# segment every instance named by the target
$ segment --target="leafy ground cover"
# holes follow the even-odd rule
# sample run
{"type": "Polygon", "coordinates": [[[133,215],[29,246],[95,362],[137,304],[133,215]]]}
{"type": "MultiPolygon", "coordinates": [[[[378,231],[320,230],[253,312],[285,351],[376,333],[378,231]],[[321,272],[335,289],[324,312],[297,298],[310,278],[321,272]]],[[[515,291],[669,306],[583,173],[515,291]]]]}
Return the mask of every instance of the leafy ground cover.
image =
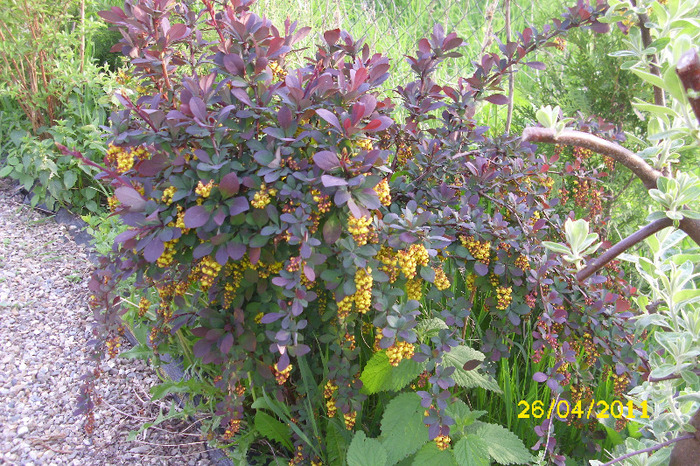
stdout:
{"type": "MultiPolygon", "coordinates": [[[[133,90],[114,93],[119,105],[110,118],[110,142],[102,161],[55,139],[66,160],[99,170],[113,215],[123,225],[88,218],[105,241],[114,238],[90,284],[98,334],[92,349],[96,357],[116,357],[124,325],[135,333],[141,344],[123,355],[159,362],[164,355],[181,359],[190,379],[166,382],[152,392],[155,400],[171,393],[186,393],[209,438],[242,464],[469,464],[556,463],[610,458],[610,450],[658,465],[669,457],[671,444],[694,446],[684,426],[697,409],[697,299],[698,173],[692,150],[698,142],[691,46],[700,29],[692,18],[698,7],[687,2],[642,6],[579,3],[545,25],[526,27],[489,49],[473,50],[459,35],[437,24],[405,60],[406,70],[341,28],[314,34],[290,20],[276,23],[253,12],[274,6],[241,1],[219,4],[148,0],[101,12],[102,18],[122,31],[118,49],[130,58],[130,69],[119,79],[133,90]],[[620,194],[636,182],[658,204],[648,226],[612,246],[637,228],[619,224],[620,194]],[[623,44],[626,72],[605,68],[600,75],[631,83],[610,89],[622,102],[613,110],[589,92],[612,47],[623,44]],[[556,63],[544,76],[546,51],[567,53],[566,36],[578,47],[579,73],[556,63]],[[562,119],[561,107],[512,106],[519,95],[571,109],[610,110],[609,114],[562,119]],[[635,267],[619,262],[616,255],[674,224],[681,232],[651,240],[652,260],[638,254],[621,256],[635,267]],[[537,79],[512,80],[523,88],[508,93],[509,75],[529,68],[537,79]],[[447,77],[473,57],[473,67],[452,81],[447,77]],[[587,59],[589,42],[601,44],[597,58],[587,59]],[[553,92],[536,89],[542,83],[555,83],[553,92]],[[686,55],[690,72],[677,74],[686,55]]],[[[79,405],[89,419],[93,407],[92,378],[87,379],[79,405]]],[[[624,218],[643,223],[646,210],[624,218]]],[[[420,1],[392,6],[415,10],[420,1]]]]}

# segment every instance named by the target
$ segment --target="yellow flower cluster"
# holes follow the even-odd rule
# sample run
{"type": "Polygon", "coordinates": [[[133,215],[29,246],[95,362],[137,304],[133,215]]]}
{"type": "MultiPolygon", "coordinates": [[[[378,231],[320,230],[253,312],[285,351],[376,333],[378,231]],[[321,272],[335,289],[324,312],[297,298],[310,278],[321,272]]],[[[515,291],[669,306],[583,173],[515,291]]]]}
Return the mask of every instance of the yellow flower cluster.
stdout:
{"type": "Polygon", "coordinates": [[[541,215],[539,211],[534,211],[529,221],[530,226],[534,227],[535,223],[541,218],[541,215]]]}
{"type": "Polygon", "coordinates": [[[110,210],[111,211],[115,211],[117,207],[120,203],[120,202],[114,195],[107,198],[107,203],[110,210]]]}
{"type": "Polygon", "coordinates": [[[405,276],[409,279],[415,278],[417,265],[428,266],[429,255],[425,247],[421,244],[413,244],[406,250],[399,251],[398,256],[398,264],[405,276]]]}
{"type": "Polygon", "coordinates": [[[475,281],[476,279],[476,275],[472,273],[471,273],[467,275],[465,282],[465,286],[466,290],[468,290],[472,293],[476,291],[475,281]]]}
{"type": "Polygon", "coordinates": [[[412,157],[412,152],[410,146],[402,141],[398,146],[397,155],[400,165],[404,165],[408,159],[412,157]]]}
{"type": "Polygon", "coordinates": [[[171,265],[172,263],[175,252],[175,248],[174,248],[178,241],[177,238],[170,241],[167,241],[164,246],[165,246],[164,250],[160,257],[157,259],[156,264],[161,268],[165,268],[171,265]]]}
{"type": "Polygon", "coordinates": [[[144,297],[143,296],[140,300],[138,307],[138,316],[140,317],[144,317],[147,312],[148,311],[150,306],[150,302],[144,297]]]}
{"type": "Polygon", "coordinates": [[[489,280],[492,286],[496,287],[499,286],[500,282],[500,280],[498,276],[494,273],[491,273],[489,277],[489,280]]]}
{"type": "Polygon", "coordinates": [[[362,150],[369,151],[373,149],[373,142],[371,139],[367,138],[362,138],[356,141],[357,147],[361,149],[362,150]]]}
{"type": "Polygon", "coordinates": [[[331,201],[329,196],[321,194],[320,190],[312,189],[311,193],[313,197],[313,200],[317,203],[318,209],[319,214],[323,214],[329,211],[331,206],[331,201]]]}
{"type": "Polygon", "coordinates": [[[479,241],[472,237],[460,236],[460,240],[463,246],[468,249],[471,255],[477,260],[485,264],[488,264],[490,259],[490,253],[491,243],[488,241],[479,241]]]}
{"type": "Polygon", "coordinates": [[[256,324],[260,324],[262,319],[264,316],[264,312],[260,312],[254,317],[254,321],[256,324]]]}
{"type": "Polygon", "coordinates": [[[345,319],[349,315],[352,310],[353,301],[355,301],[353,295],[344,297],[341,301],[337,302],[338,312],[337,310],[339,320],[345,319]]]}
{"type": "Polygon", "coordinates": [[[270,62],[269,65],[271,72],[272,70],[273,78],[280,81],[281,81],[285,79],[287,75],[287,71],[278,64],[280,63],[274,62],[270,62]]]}
{"type": "Polygon", "coordinates": [[[165,204],[170,205],[172,202],[172,198],[176,191],[177,191],[177,187],[171,186],[169,187],[164,189],[161,199],[165,204]]]}
{"type": "Polygon", "coordinates": [[[323,391],[324,398],[328,399],[333,397],[335,392],[338,388],[338,387],[332,380],[328,380],[325,386],[324,387],[324,393],[323,391]]]}
{"type": "Polygon", "coordinates": [[[230,439],[240,430],[241,424],[241,420],[239,419],[232,419],[229,421],[229,425],[225,432],[223,436],[224,439],[230,439]]]}
{"type": "Polygon", "coordinates": [[[439,450],[443,451],[450,447],[451,438],[448,436],[442,435],[438,435],[434,440],[439,450]]]}
{"type": "Polygon", "coordinates": [[[354,428],[356,420],[356,415],[357,415],[356,411],[351,411],[343,415],[344,418],[345,426],[347,430],[351,430],[354,428]]]}
{"type": "Polygon", "coordinates": [[[410,343],[403,341],[397,342],[386,350],[386,353],[392,366],[398,366],[400,362],[404,359],[411,359],[414,354],[414,345],[410,343]]]}
{"type": "Polygon", "coordinates": [[[348,219],[348,231],[353,237],[357,245],[360,246],[367,244],[370,230],[369,227],[372,221],[372,218],[368,216],[364,216],[358,219],[353,215],[351,214],[348,219]]]}
{"type": "Polygon", "coordinates": [[[207,198],[210,194],[214,184],[214,180],[210,180],[207,184],[202,183],[202,181],[199,181],[197,186],[195,189],[195,193],[203,198],[207,198]]]}
{"type": "Polygon", "coordinates": [[[121,342],[118,336],[108,339],[106,342],[107,353],[110,358],[115,358],[117,355],[121,346],[121,342]]]}
{"type": "Polygon", "coordinates": [[[496,290],[497,303],[496,308],[500,310],[504,310],[508,308],[512,301],[512,287],[498,286],[496,290]]]}
{"type": "Polygon", "coordinates": [[[354,295],[354,299],[357,312],[361,314],[364,314],[368,312],[371,306],[373,278],[371,274],[373,270],[367,266],[367,269],[358,268],[355,274],[354,281],[355,281],[356,291],[354,295]]]}
{"type": "Polygon", "coordinates": [[[279,385],[283,385],[288,379],[293,367],[290,363],[283,371],[278,370],[278,366],[276,362],[274,366],[275,379],[279,385]]]}
{"type": "Polygon", "coordinates": [[[221,270],[222,266],[213,258],[211,256],[207,256],[202,259],[199,265],[201,272],[201,285],[204,290],[210,288],[216,278],[221,270]]]}
{"type": "Polygon", "coordinates": [[[442,291],[450,287],[451,284],[442,267],[442,266],[432,268],[435,272],[435,278],[434,283],[438,290],[442,291]]]}
{"type": "Polygon", "coordinates": [[[116,170],[120,173],[124,173],[132,168],[135,162],[135,157],[143,159],[147,154],[145,148],[139,147],[131,150],[116,146],[113,144],[109,144],[106,154],[106,160],[111,164],[116,164],[116,170]]]}
{"type": "Polygon", "coordinates": [[[329,418],[333,418],[337,412],[337,408],[335,404],[335,400],[334,399],[330,399],[326,401],[326,403],[327,413],[329,418]]]}
{"type": "Polygon", "coordinates": [[[419,278],[413,278],[406,281],[406,288],[407,298],[410,300],[420,300],[422,297],[422,280],[419,278]]]}
{"type": "Polygon", "coordinates": [[[521,254],[515,261],[515,265],[519,268],[524,271],[526,271],[530,269],[530,264],[528,258],[524,255],[521,254]]]}
{"type": "Polygon", "coordinates": [[[394,283],[398,277],[397,257],[394,250],[386,246],[381,246],[380,250],[376,256],[377,260],[383,264],[378,269],[384,272],[389,276],[389,282],[394,283]]]}
{"type": "Polygon", "coordinates": [[[381,181],[374,187],[374,191],[376,192],[379,199],[382,205],[387,206],[391,206],[391,197],[389,184],[386,178],[381,181]]]}
{"type": "Polygon", "coordinates": [[[561,51],[564,51],[566,47],[566,41],[563,37],[559,36],[555,37],[553,41],[555,48],[561,51]]]}
{"type": "Polygon", "coordinates": [[[255,192],[254,199],[251,201],[251,205],[255,208],[261,209],[268,205],[271,201],[271,198],[277,194],[277,190],[272,188],[268,189],[265,183],[262,183],[259,191],[255,192]]]}

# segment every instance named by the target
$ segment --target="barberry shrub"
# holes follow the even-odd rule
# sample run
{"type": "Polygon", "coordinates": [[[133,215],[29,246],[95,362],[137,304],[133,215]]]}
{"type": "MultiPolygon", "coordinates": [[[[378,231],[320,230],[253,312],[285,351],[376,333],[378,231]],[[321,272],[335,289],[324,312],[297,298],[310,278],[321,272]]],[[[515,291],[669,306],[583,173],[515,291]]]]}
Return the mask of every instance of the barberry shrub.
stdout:
{"type": "MultiPolygon", "coordinates": [[[[485,413],[471,410],[459,398],[475,388],[499,391],[490,363],[507,357],[527,332],[535,332],[534,359],[551,358],[551,368],[538,379],[559,394],[614,365],[624,374],[635,347],[628,344],[623,292],[610,292],[602,275],[589,290],[579,287],[558,259],[549,259],[540,242],[558,238],[562,219],[549,170],[555,162],[537,154],[534,146],[506,137],[491,137],[474,119],[477,105],[504,104],[507,99],[498,91],[502,76],[518,64],[541,68],[540,62],[524,62],[528,54],[574,27],[606,28],[596,21],[606,7],[581,3],[541,32],[529,28],[495,54],[484,55],[473,75],[449,87],[432,81],[431,74],[443,59],[458,56],[464,41],[436,26],[431,37],[419,40],[416,56],[407,58],[416,78],[396,91],[406,116],[398,123],[393,101],[378,91],[391,69],[387,59],[339,29],[325,32],[316,51],[300,69],[288,69],[284,61],[307,30],[287,20],[282,30],[248,11],[249,1],[233,0],[220,10],[207,0],[203,12],[194,11],[190,2],[146,0],[102,13],[102,17],[122,30],[121,51],[132,59],[134,73],[149,92],[135,100],[120,95],[124,109],[111,115],[112,143],[105,157],[102,176],[116,189],[111,207],[130,228],[116,238],[112,254],[103,259],[90,284],[102,338],[95,341],[96,353],[115,353],[124,313],[143,344],[138,353],[181,358],[197,382],[169,383],[157,395],[176,389],[198,395],[199,409],[211,412],[213,435],[222,443],[233,442],[242,456],[256,437],[267,437],[293,463],[394,464],[410,456],[423,465],[451,461],[529,462],[531,458],[519,439],[500,426],[475,420],[485,413]],[[121,299],[117,284],[134,279],[136,300],[121,299]]],[[[91,410],[90,390],[83,391],[82,408],[91,410]]]]}

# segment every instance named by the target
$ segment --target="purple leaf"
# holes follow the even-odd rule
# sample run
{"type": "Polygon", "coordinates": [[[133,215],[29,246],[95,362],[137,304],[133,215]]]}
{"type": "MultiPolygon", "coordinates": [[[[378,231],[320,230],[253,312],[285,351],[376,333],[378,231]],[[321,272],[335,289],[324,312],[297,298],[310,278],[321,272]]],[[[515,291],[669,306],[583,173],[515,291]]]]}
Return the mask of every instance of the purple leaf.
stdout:
{"type": "Polygon", "coordinates": [[[278,112],[277,116],[281,127],[285,130],[291,126],[292,120],[292,111],[286,106],[281,108],[278,112]]]}
{"type": "Polygon", "coordinates": [[[393,120],[386,116],[380,116],[372,120],[365,126],[364,131],[381,131],[387,128],[393,124],[393,120]]]}
{"type": "Polygon", "coordinates": [[[314,282],[315,280],[315,274],[314,269],[310,266],[305,264],[303,270],[306,277],[310,282],[314,282]]]}
{"type": "Polygon", "coordinates": [[[509,101],[508,97],[502,94],[494,94],[485,98],[485,100],[496,105],[504,105],[508,103],[509,101]]]}
{"type": "Polygon", "coordinates": [[[335,218],[331,218],[324,224],[323,229],[323,236],[326,243],[331,245],[335,243],[340,237],[342,232],[342,228],[340,222],[335,218]]]}
{"type": "Polygon", "coordinates": [[[322,175],[321,180],[324,186],[327,187],[341,186],[345,186],[348,184],[347,181],[341,178],[336,177],[328,175],[322,175]]]}
{"type": "Polygon", "coordinates": [[[192,97],[189,102],[190,109],[195,117],[199,119],[200,121],[205,122],[207,118],[207,113],[206,106],[202,99],[196,97],[192,97]]]}
{"type": "Polygon", "coordinates": [[[533,61],[531,62],[527,62],[524,64],[534,69],[540,70],[544,70],[546,69],[546,65],[542,62],[537,61],[533,61]]]}
{"type": "Polygon", "coordinates": [[[232,95],[233,95],[240,101],[244,103],[249,106],[253,107],[253,104],[245,90],[238,88],[232,88],[231,91],[232,95]]]}
{"type": "Polygon", "coordinates": [[[227,262],[229,257],[227,248],[224,247],[220,247],[216,252],[215,257],[218,264],[224,266],[227,262]]]}
{"type": "Polygon", "coordinates": [[[186,210],[184,216],[184,223],[186,228],[197,228],[202,226],[207,223],[210,217],[210,214],[203,206],[195,205],[186,210]]]}
{"type": "Polygon", "coordinates": [[[219,346],[220,350],[223,354],[228,354],[232,347],[233,343],[233,336],[231,333],[227,333],[223,338],[219,346]]]}
{"type": "Polygon", "coordinates": [[[196,342],[193,347],[193,352],[194,356],[200,358],[209,353],[211,347],[211,343],[204,339],[203,339],[196,342]]]}
{"type": "Polygon", "coordinates": [[[135,230],[131,229],[121,233],[115,237],[114,242],[115,244],[119,244],[124,242],[135,237],[138,233],[138,230],[135,230]]]}
{"type": "Polygon", "coordinates": [[[230,208],[230,212],[231,216],[235,216],[243,212],[249,211],[249,204],[247,198],[243,197],[238,197],[233,200],[233,203],[230,208]]]}
{"type": "Polygon", "coordinates": [[[540,383],[541,383],[548,379],[547,375],[541,372],[536,372],[533,376],[533,380],[540,383]]]}
{"type": "Polygon", "coordinates": [[[478,367],[481,363],[481,361],[477,360],[471,360],[466,362],[463,366],[464,371],[469,371],[473,370],[478,367]]]}
{"type": "Polygon", "coordinates": [[[481,276],[484,276],[488,274],[489,270],[488,265],[485,264],[479,261],[477,261],[474,265],[474,269],[477,274],[481,276]]]}
{"type": "Polygon", "coordinates": [[[313,159],[316,165],[320,168],[325,171],[330,171],[340,166],[340,161],[335,153],[328,151],[321,151],[314,154],[313,159]]]}
{"type": "Polygon", "coordinates": [[[140,193],[133,188],[128,186],[120,186],[115,191],[115,195],[120,202],[128,207],[132,211],[136,212],[141,211],[144,209],[146,202],[143,198],[140,193]]]}
{"type": "Polygon", "coordinates": [[[333,126],[339,130],[341,129],[340,123],[337,117],[331,112],[325,109],[317,109],[316,111],[317,115],[333,126]]]}
{"type": "Polygon", "coordinates": [[[219,190],[225,197],[229,197],[238,193],[240,187],[240,183],[237,176],[236,172],[231,172],[224,176],[219,184],[219,190]]]}
{"type": "Polygon", "coordinates": [[[227,246],[228,256],[233,260],[240,260],[245,254],[247,249],[245,245],[238,243],[229,243],[227,246]]]}
{"type": "Polygon", "coordinates": [[[144,258],[150,263],[154,262],[163,254],[164,250],[164,242],[158,239],[154,239],[148,243],[144,249],[143,254],[144,258]]]}

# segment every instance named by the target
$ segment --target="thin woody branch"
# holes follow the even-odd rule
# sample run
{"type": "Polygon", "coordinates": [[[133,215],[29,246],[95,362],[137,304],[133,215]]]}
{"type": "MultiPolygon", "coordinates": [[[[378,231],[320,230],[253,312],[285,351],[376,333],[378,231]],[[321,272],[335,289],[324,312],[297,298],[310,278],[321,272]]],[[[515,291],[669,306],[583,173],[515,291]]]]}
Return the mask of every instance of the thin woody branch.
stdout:
{"type": "Polygon", "coordinates": [[[700,59],[696,50],[690,50],[682,55],[678,63],[677,69],[677,73],[688,95],[688,99],[698,121],[700,123],[700,59]]]}
{"type": "MultiPolygon", "coordinates": [[[[634,153],[619,145],[588,133],[572,130],[565,130],[558,133],[552,128],[528,127],[523,132],[522,139],[527,142],[538,143],[550,143],[571,146],[583,147],[603,155],[609,156],[632,171],[642,182],[647,189],[656,189],[656,181],[662,174],[634,153]]],[[[603,253],[598,258],[577,274],[577,279],[582,280],[590,276],[609,262],[626,249],[658,231],[673,224],[670,219],[662,219],[648,225],[603,253]]],[[[684,218],[679,222],[679,228],[700,245],[700,220],[684,218]]]]}
{"type": "Polygon", "coordinates": [[[614,259],[620,254],[629,248],[657,232],[673,225],[673,221],[668,218],[664,218],[655,221],[637,231],[614,245],[588,264],[581,271],[577,273],[576,278],[581,282],[595,273],[595,272],[614,259]]]}
{"type": "Polygon", "coordinates": [[[686,434],[656,445],[629,453],[603,464],[602,466],[609,466],[617,463],[634,456],[644,453],[650,453],[683,440],[695,438],[693,434],[686,434]]]}
{"type": "Polygon", "coordinates": [[[612,158],[632,171],[642,182],[647,189],[656,189],[656,181],[662,173],[651,167],[648,163],[631,151],[615,143],[606,140],[589,133],[573,130],[565,130],[557,134],[555,130],[550,128],[528,127],[523,132],[522,139],[527,142],[540,143],[549,143],[587,148],[595,152],[612,158]]]}

